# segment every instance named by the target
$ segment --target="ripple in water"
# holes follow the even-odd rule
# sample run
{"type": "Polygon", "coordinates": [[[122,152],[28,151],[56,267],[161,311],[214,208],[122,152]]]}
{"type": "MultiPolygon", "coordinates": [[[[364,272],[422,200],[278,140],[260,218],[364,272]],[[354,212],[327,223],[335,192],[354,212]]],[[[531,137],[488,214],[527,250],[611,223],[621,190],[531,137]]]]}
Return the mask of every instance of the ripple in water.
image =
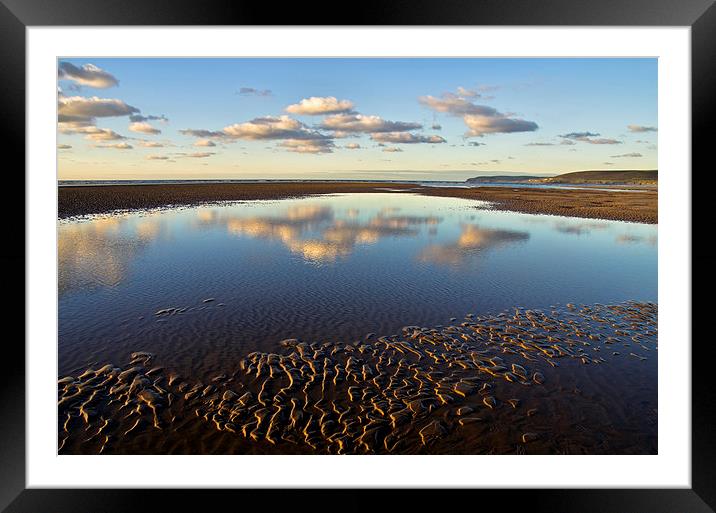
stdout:
{"type": "MultiPolygon", "coordinates": [[[[480,202],[385,192],[172,209],[59,222],[59,373],[75,377],[61,385],[62,396],[72,396],[60,404],[60,438],[63,452],[192,453],[313,452],[428,452],[649,453],[656,450],[656,307],[656,226],[484,210],[480,202]],[[512,340],[486,338],[453,321],[468,313],[496,327],[519,312],[545,310],[552,324],[552,304],[591,304],[595,313],[606,303],[647,316],[620,334],[593,319],[582,327],[584,339],[558,339],[570,357],[515,347],[512,340]],[[486,351],[531,374],[523,377],[506,366],[514,380],[462,366],[463,351],[486,351]],[[397,401],[418,397],[426,410],[409,418],[410,434],[386,427],[397,401]],[[401,330],[405,325],[421,326],[419,332],[435,336],[441,351],[401,330]],[[344,439],[331,430],[351,420],[372,433],[361,438],[348,427],[344,439]],[[310,436],[290,425],[292,398],[302,403],[301,422],[310,436]],[[225,409],[249,391],[252,398],[230,422],[225,409]],[[386,381],[371,385],[363,366],[383,367],[386,381]],[[283,339],[303,340],[312,354],[278,344],[283,339]],[[349,387],[375,388],[375,396],[354,398],[349,387]],[[471,389],[471,376],[493,388],[489,395],[471,389]],[[287,385],[294,375],[303,387],[312,382],[302,396],[287,385]],[[443,346],[464,334],[461,344],[475,344],[471,349],[443,346]],[[604,336],[632,345],[611,350],[604,336]],[[190,390],[202,384],[201,395],[176,388],[181,381],[190,390]],[[633,411],[624,407],[627,399],[642,406],[633,411]],[[265,438],[273,425],[282,435],[265,438]],[[349,359],[362,363],[349,373],[349,359]],[[547,380],[543,384],[533,380],[535,371],[547,380]],[[135,367],[134,376],[118,375],[135,367]],[[93,438],[83,442],[77,430],[93,438]],[[397,342],[408,344],[418,355],[397,342]]],[[[530,338],[544,328],[523,326],[530,338]]],[[[578,315],[555,307],[554,315],[578,315]]],[[[585,323],[583,312],[573,322],[585,323]]],[[[517,339],[506,330],[499,336],[517,339]]]]}

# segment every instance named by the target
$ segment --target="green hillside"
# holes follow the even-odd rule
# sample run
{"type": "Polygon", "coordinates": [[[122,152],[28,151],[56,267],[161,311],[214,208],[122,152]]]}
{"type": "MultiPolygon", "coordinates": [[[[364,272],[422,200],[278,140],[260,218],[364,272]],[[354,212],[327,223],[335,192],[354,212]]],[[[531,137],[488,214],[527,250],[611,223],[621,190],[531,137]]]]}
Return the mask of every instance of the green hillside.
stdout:
{"type": "Polygon", "coordinates": [[[658,171],[656,170],[594,170],[592,171],[584,171],[572,172],[550,177],[533,180],[531,182],[554,183],[569,183],[576,184],[580,183],[617,184],[631,184],[648,185],[657,184],[658,180],[658,171]]]}

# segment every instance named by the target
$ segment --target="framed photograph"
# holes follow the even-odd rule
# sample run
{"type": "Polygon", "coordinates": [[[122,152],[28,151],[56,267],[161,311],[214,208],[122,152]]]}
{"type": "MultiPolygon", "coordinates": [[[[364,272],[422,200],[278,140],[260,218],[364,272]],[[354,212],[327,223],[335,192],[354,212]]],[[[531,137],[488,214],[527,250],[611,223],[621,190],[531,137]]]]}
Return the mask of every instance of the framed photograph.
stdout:
{"type": "Polygon", "coordinates": [[[136,6],[76,0],[55,5],[4,0],[0,12],[3,106],[10,139],[5,150],[26,165],[24,179],[8,171],[26,223],[8,222],[9,240],[25,250],[7,252],[11,277],[24,292],[25,346],[6,346],[0,445],[0,506],[10,512],[187,509],[194,500],[267,501],[271,508],[315,509],[317,502],[359,510],[384,499],[375,489],[407,490],[414,501],[443,489],[469,504],[486,493],[516,509],[567,511],[709,512],[716,507],[710,344],[692,335],[692,163],[704,156],[713,107],[716,10],[710,1],[633,1],[617,6],[576,1],[415,3],[408,6],[362,5],[353,20],[317,19],[308,8],[148,2],[136,6]]]}

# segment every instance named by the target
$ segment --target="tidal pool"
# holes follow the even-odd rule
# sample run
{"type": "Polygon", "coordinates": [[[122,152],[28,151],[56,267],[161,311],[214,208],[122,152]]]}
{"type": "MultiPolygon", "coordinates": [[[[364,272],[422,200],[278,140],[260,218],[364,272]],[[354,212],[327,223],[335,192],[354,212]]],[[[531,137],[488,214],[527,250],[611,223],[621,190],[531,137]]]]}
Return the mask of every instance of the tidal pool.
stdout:
{"type": "Polygon", "coordinates": [[[265,454],[269,453],[648,454],[657,452],[657,226],[493,211],[489,204],[462,199],[421,196],[387,191],[382,193],[326,196],[266,202],[250,202],[165,209],[61,221],[58,226],[59,306],[58,452],[65,454],[265,454]]]}
{"type": "Polygon", "coordinates": [[[202,379],[250,351],[274,351],[282,339],[349,342],[363,339],[367,333],[394,334],[406,325],[429,326],[446,325],[469,314],[494,314],[517,307],[547,309],[553,305],[657,301],[657,226],[620,222],[515,213],[485,209],[486,204],[469,200],[387,192],[371,194],[335,195],[275,201],[259,201],[128,213],[58,222],[59,370],[60,376],[104,361],[125,361],[133,350],[149,351],[184,374],[202,379]]]}

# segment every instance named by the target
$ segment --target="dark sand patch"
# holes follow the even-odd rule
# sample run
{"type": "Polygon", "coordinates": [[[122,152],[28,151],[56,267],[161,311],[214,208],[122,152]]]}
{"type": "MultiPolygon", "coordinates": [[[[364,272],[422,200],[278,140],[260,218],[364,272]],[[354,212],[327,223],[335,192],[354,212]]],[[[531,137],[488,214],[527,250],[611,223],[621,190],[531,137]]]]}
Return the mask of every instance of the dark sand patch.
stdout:
{"type": "Polygon", "coordinates": [[[129,364],[122,367],[108,364],[59,380],[58,429],[59,452],[65,454],[263,454],[267,453],[414,454],[655,454],[657,450],[657,305],[631,302],[618,305],[569,306],[561,311],[518,310],[497,315],[473,317],[458,325],[432,328],[405,327],[400,334],[377,338],[371,334],[357,344],[284,340],[276,353],[253,352],[233,364],[227,361],[225,373],[199,383],[166,369],[147,352],[132,353],[129,364]]]}
{"type": "Polygon", "coordinates": [[[657,208],[658,194],[656,190],[634,192],[594,190],[536,189],[501,187],[468,188],[454,187],[424,187],[414,184],[396,183],[346,182],[313,182],[283,183],[225,183],[134,185],[66,186],[58,187],[58,218],[64,218],[82,215],[108,213],[113,211],[154,208],[184,205],[195,205],[220,201],[265,200],[290,198],[335,193],[384,192],[389,189],[393,192],[403,192],[433,196],[454,197],[492,202],[497,209],[529,213],[629,221],[656,224],[658,220],[657,208]]]}
{"type": "Polygon", "coordinates": [[[628,221],[652,224],[658,223],[658,194],[657,190],[629,191],[617,191],[574,189],[537,189],[498,187],[451,188],[425,187],[420,189],[419,194],[431,196],[456,197],[494,202],[497,209],[536,214],[547,214],[574,217],[628,221]]]}
{"type": "MultiPolygon", "coordinates": [[[[107,213],[117,210],[131,210],[183,205],[195,205],[223,201],[270,200],[304,197],[314,195],[337,193],[372,192],[384,192],[385,184],[362,182],[341,183],[337,182],[283,182],[279,183],[219,183],[128,185],[68,186],[58,187],[58,217],[63,218],[80,215],[107,213]]],[[[409,189],[416,186],[408,184],[391,184],[396,190],[409,189]]]]}

